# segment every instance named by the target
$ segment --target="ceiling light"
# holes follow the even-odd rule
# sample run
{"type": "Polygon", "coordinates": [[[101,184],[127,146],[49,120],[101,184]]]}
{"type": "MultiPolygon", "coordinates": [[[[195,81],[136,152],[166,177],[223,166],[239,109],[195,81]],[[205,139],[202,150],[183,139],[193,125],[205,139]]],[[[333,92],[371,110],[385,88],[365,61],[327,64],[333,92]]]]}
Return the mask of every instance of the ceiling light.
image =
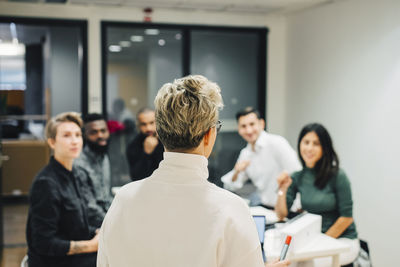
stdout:
{"type": "Polygon", "coordinates": [[[120,41],[120,43],[119,43],[121,47],[130,47],[131,46],[131,42],[129,41],[120,41]]]}
{"type": "Polygon", "coordinates": [[[137,35],[132,35],[130,39],[131,39],[132,42],[142,42],[144,40],[143,36],[137,35]]]}
{"type": "Polygon", "coordinates": [[[177,40],[181,40],[182,36],[182,34],[178,33],[175,35],[175,39],[177,40]]]}
{"type": "Polygon", "coordinates": [[[13,56],[24,55],[25,53],[25,46],[24,44],[6,43],[0,43],[0,55],[3,56],[13,56]]]}
{"type": "Polygon", "coordinates": [[[167,42],[163,39],[159,39],[158,42],[159,46],[164,46],[166,43],[167,42]]]}
{"type": "Polygon", "coordinates": [[[18,44],[18,40],[17,35],[16,27],[15,23],[10,23],[10,30],[12,38],[12,41],[14,44],[18,44]]]}
{"type": "Polygon", "coordinates": [[[145,32],[146,35],[157,35],[161,32],[157,29],[146,29],[145,32]]]}
{"type": "Polygon", "coordinates": [[[109,51],[112,52],[120,52],[122,50],[121,46],[117,45],[110,45],[109,47],[109,51]]]}

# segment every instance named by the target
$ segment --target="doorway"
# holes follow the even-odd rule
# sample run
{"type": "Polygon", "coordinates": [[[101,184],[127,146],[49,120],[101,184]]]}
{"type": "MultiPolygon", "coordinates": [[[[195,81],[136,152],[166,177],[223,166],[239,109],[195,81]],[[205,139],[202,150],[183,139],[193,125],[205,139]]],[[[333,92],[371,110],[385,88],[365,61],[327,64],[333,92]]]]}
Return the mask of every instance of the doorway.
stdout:
{"type": "Polygon", "coordinates": [[[0,217],[1,227],[0,242],[4,244],[2,263],[8,266],[7,258],[19,262],[26,251],[25,226],[28,208],[28,196],[31,183],[38,171],[46,165],[50,156],[50,151],[45,141],[43,132],[46,121],[51,117],[61,112],[72,111],[87,113],[87,21],[81,20],[68,20],[4,17],[0,17],[0,123],[2,155],[4,159],[0,174],[1,180],[0,217]]]}

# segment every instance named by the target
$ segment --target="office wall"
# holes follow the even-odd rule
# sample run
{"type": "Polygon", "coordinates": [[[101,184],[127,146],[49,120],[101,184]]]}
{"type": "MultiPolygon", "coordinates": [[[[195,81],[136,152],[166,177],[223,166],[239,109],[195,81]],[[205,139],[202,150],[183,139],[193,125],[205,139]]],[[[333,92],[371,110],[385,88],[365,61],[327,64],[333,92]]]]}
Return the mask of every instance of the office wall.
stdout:
{"type": "MultiPolygon", "coordinates": [[[[285,74],[286,19],[282,16],[266,16],[262,14],[240,13],[225,14],[221,12],[178,10],[158,9],[154,9],[153,21],[159,23],[168,23],[214,25],[249,26],[267,26],[270,31],[268,39],[268,73],[267,83],[268,87],[267,96],[267,127],[271,132],[283,134],[285,130],[284,118],[285,74]]],[[[138,8],[83,5],[77,5],[47,4],[43,3],[37,4],[10,2],[4,2],[0,1],[0,15],[11,16],[23,16],[43,18],[48,18],[83,19],[88,20],[88,60],[89,70],[88,74],[89,86],[89,112],[100,112],[102,103],[101,94],[101,55],[100,20],[131,21],[138,22],[143,21],[144,13],[138,8]]]]}
{"type": "Polygon", "coordinates": [[[399,133],[400,129],[400,106],[398,102],[400,98],[400,1],[368,1],[354,0],[344,1],[291,15],[288,19],[287,59],[286,134],[294,146],[300,128],[306,123],[315,121],[323,123],[330,131],[342,165],[351,180],[354,200],[354,215],[360,238],[369,241],[374,266],[398,266],[398,247],[396,239],[400,234],[398,223],[400,219],[398,208],[400,201],[399,157],[400,143],[399,133]]]}

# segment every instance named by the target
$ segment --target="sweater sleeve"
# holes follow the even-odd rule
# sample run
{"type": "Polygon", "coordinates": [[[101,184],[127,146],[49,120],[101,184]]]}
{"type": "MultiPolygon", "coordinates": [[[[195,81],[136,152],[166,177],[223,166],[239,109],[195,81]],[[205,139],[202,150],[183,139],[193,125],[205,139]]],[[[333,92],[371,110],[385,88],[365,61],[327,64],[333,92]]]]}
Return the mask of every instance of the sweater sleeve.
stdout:
{"type": "MultiPolygon", "coordinates": [[[[219,243],[217,251],[217,256],[218,266],[225,267],[234,267],[245,266],[260,267],[264,266],[261,251],[261,245],[258,236],[257,230],[253,219],[247,206],[244,202],[234,206],[236,207],[230,211],[232,215],[226,222],[223,238],[219,243]]],[[[231,207],[227,207],[228,212],[231,207]]]]}
{"type": "Polygon", "coordinates": [[[336,188],[337,204],[340,216],[345,217],[352,217],[353,215],[352,213],[353,205],[351,187],[349,179],[348,179],[346,174],[341,170],[340,169],[336,179],[336,188]]]}
{"type": "Polygon", "coordinates": [[[67,254],[70,246],[70,241],[61,239],[57,236],[61,210],[60,199],[58,192],[58,186],[47,179],[41,179],[36,181],[32,187],[30,199],[31,201],[31,219],[30,217],[32,228],[32,245],[40,254],[50,256],[63,256],[67,254]]]}
{"type": "Polygon", "coordinates": [[[286,195],[286,201],[288,209],[290,209],[293,204],[294,200],[296,199],[296,195],[298,191],[298,187],[299,173],[301,172],[296,172],[291,175],[292,181],[292,183],[288,189],[286,195]]]}
{"type": "Polygon", "coordinates": [[[89,177],[89,173],[85,170],[78,166],[76,171],[77,173],[80,189],[86,204],[88,216],[89,224],[90,228],[91,226],[91,231],[100,227],[104,217],[106,213],[106,209],[103,208],[104,205],[100,205],[97,200],[95,195],[94,186],[89,177]]]}

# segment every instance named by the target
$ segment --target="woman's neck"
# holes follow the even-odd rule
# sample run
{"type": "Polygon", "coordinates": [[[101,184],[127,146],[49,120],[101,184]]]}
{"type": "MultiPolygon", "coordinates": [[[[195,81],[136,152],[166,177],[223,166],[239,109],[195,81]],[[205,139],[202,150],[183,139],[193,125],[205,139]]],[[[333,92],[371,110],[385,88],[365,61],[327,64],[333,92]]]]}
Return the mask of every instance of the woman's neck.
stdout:
{"type": "Polygon", "coordinates": [[[67,170],[72,171],[73,161],[73,159],[69,159],[63,158],[56,154],[54,154],[54,158],[62,165],[67,169],[67,170]]]}

